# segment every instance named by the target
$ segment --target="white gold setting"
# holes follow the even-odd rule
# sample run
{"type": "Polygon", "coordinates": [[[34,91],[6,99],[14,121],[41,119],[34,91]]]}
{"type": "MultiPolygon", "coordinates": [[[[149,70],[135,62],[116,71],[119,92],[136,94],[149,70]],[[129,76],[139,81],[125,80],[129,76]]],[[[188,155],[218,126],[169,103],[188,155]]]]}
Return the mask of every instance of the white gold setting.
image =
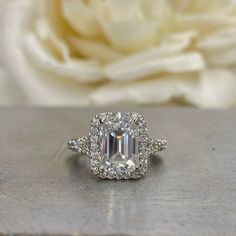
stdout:
{"type": "Polygon", "coordinates": [[[149,137],[147,134],[147,127],[146,122],[142,116],[137,113],[125,112],[108,112],[104,113],[100,113],[92,119],[91,123],[89,136],[76,139],[71,139],[68,143],[68,148],[74,151],[88,155],[91,159],[91,169],[93,174],[101,178],[116,179],[137,179],[143,176],[147,169],[148,158],[150,154],[153,154],[166,148],[167,144],[166,140],[149,137]]]}

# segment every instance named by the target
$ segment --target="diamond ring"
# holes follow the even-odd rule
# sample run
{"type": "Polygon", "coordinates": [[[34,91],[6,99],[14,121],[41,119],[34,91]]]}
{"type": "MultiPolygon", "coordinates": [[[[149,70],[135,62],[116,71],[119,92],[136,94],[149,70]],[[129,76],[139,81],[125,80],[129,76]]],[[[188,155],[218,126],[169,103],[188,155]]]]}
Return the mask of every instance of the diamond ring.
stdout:
{"type": "Polygon", "coordinates": [[[147,169],[148,158],[151,154],[155,154],[156,152],[164,150],[167,146],[166,140],[150,137],[147,133],[147,127],[145,119],[137,113],[127,112],[107,112],[98,114],[91,120],[90,132],[88,136],[69,140],[68,144],[68,148],[76,152],[90,156],[91,169],[93,174],[101,178],[116,179],[137,179],[143,176],[147,169]]]}

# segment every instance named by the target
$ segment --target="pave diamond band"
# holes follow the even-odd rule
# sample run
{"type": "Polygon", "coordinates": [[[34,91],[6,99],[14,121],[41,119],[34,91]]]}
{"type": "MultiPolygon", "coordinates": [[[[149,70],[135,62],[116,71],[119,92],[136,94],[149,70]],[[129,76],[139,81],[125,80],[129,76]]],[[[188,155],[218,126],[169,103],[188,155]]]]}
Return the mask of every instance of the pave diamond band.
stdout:
{"type": "Polygon", "coordinates": [[[167,146],[167,141],[161,139],[148,136],[146,122],[142,116],[137,113],[125,112],[108,112],[104,113],[100,113],[92,119],[89,134],[90,135],[75,139],[68,140],[68,148],[76,152],[88,155],[90,157],[91,169],[94,175],[102,178],[117,179],[136,179],[141,177],[146,173],[149,154],[154,154],[165,149],[167,146]]]}
{"type": "Polygon", "coordinates": [[[154,154],[163,150],[167,148],[167,141],[162,139],[150,137],[148,138],[149,140],[149,147],[148,145],[150,154],[154,154]]]}
{"type": "Polygon", "coordinates": [[[90,158],[90,141],[89,137],[85,136],[85,137],[78,138],[76,139],[72,139],[68,141],[68,148],[71,150],[79,153],[88,155],[90,158]]]}

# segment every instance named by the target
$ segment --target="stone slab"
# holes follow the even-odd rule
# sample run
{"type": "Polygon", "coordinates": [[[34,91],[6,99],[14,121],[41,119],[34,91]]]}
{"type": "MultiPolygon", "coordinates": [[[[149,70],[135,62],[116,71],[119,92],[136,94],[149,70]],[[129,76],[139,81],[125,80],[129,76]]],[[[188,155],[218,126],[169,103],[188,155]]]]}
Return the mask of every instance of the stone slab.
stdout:
{"type": "Polygon", "coordinates": [[[106,111],[110,109],[66,108],[0,108],[0,235],[141,235],[170,235],[189,236],[193,235],[222,236],[236,236],[236,110],[214,111],[188,109],[154,108],[140,108],[128,109],[140,112],[149,121],[149,134],[167,139],[169,144],[168,149],[160,154],[158,158],[151,158],[149,170],[145,178],[137,181],[126,181],[100,180],[92,176],[88,167],[88,158],[70,152],[65,149],[67,139],[87,134],[90,119],[97,111],[106,111]]]}

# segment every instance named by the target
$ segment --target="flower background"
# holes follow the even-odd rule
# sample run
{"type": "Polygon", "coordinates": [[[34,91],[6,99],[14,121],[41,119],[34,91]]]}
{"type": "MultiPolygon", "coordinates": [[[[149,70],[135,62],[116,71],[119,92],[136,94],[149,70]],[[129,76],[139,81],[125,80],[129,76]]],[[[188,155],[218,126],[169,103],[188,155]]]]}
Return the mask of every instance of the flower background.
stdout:
{"type": "Polygon", "coordinates": [[[223,0],[200,0],[196,1],[184,0],[73,0],[0,0],[0,25],[1,29],[0,48],[0,105],[45,105],[49,106],[70,105],[101,105],[116,104],[167,105],[171,104],[180,105],[186,104],[202,108],[217,108],[232,107],[236,105],[236,8],[235,1],[223,0]]]}

